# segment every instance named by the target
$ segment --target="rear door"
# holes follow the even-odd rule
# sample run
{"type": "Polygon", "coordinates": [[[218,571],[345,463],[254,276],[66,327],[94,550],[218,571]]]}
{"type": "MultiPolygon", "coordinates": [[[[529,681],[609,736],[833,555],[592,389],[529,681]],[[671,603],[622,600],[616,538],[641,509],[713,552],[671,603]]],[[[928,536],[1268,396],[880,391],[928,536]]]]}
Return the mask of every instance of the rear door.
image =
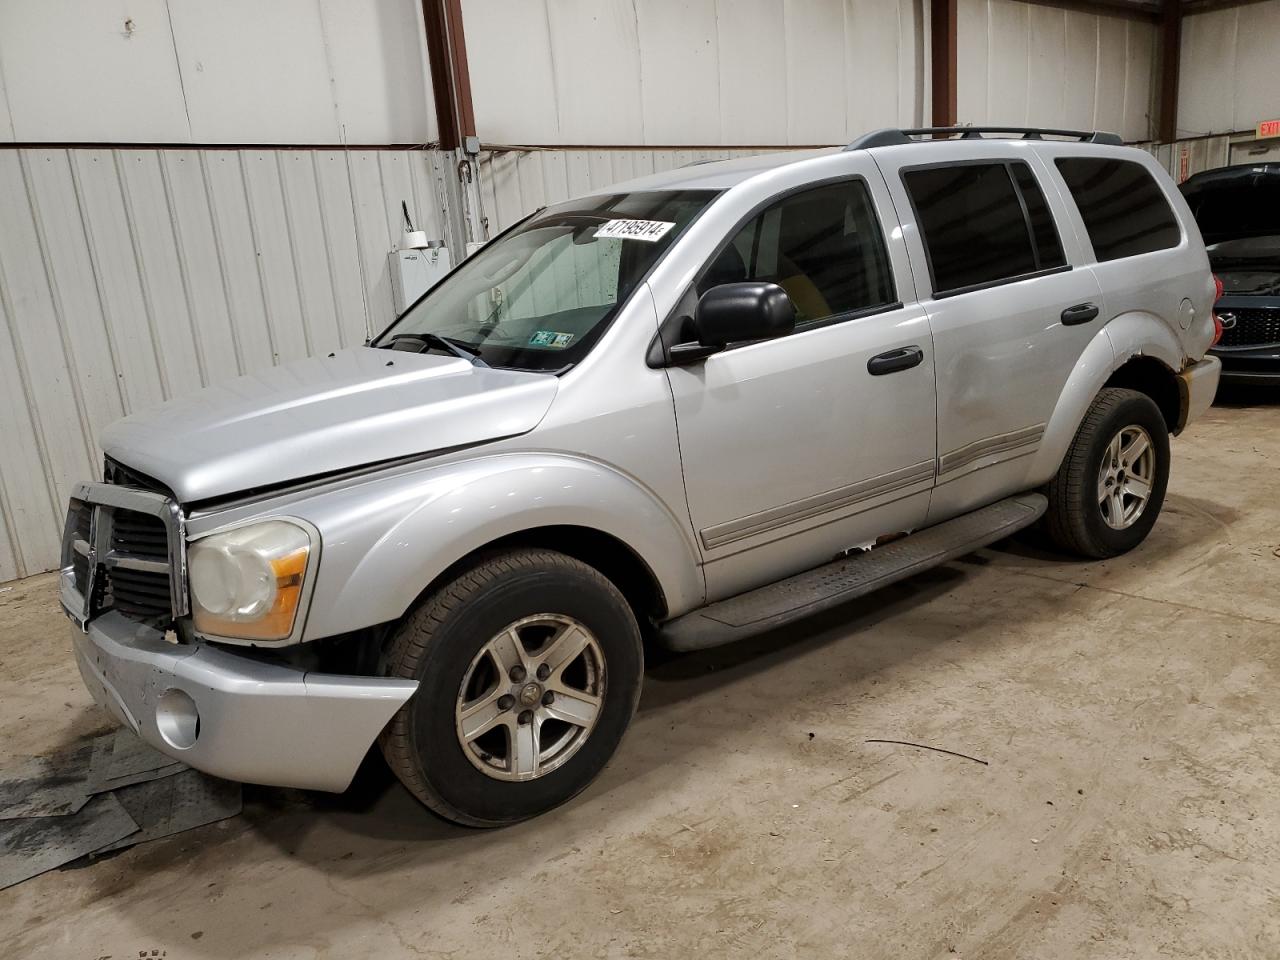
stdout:
{"type": "Polygon", "coordinates": [[[938,400],[938,478],[928,519],[935,522],[1042,482],[1029,477],[1029,467],[1067,379],[1083,350],[1102,325],[1099,283],[1089,269],[1078,269],[1079,246],[1073,231],[1058,228],[1064,218],[1062,197],[1041,187],[1042,165],[1032,151],[1010,142],[1007,155],[992,153],[990,146],[942,145],[892,149],[891,157],[904,161],[885,173],[900,208],[913,211],[906,237],[934,335],[938,400]],[[947,151],[945,161],[920,163],[930,150],[947,151]]]}

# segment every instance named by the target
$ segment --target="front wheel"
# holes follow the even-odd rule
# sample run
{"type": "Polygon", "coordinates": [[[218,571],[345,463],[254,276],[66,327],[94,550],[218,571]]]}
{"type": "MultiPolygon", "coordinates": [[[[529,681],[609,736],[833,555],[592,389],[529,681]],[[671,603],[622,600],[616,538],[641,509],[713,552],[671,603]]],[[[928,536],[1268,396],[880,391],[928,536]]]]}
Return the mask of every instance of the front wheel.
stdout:
{"type": "Polygon", "coordinates": [[[1141,543],[1154,525],[1163,503],[1169,476],[1170,456],[1168,430],[1162,414],[1150,396],[1128,389],[1108,388],[1101,390],[1088,411],[1054,479],[1049,483],[1046,528],[1051,539],[1061,548],[1091,558],[1099,559],[1122,554],[1141,543]]]}
{"type": "Polygon", "coordinates": [[[379,741],[389,765],[411,792],[442,817],[470,826],[498,826],[535,816],[571,798],[593,781],[614,752],[636,708],[641,684],[643,655],[640,633],[631,609],[616,587],[595,569],[553,551],[521,549],[490,556],[434,592],[398,627],[383,657],[383,674],[419,680],[419,690],[392,720],[379,741]]]}

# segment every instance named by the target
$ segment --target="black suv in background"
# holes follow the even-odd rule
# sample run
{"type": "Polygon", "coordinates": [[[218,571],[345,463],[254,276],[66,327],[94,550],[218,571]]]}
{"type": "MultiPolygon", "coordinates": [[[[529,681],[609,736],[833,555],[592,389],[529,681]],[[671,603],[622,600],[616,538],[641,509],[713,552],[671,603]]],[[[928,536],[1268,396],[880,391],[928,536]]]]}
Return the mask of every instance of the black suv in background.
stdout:
{"type": "Polygon", "coordinates": [[[1221,339],[1211,351],[1221,359],[1223,382],[1280,385],[1280,163],[1259,163],[1220,168],[1195,174],[1180,187],[1200,227],[1213,271],[1222,284],[1222,294],[1215,309],[1223,327],[1221,339]]]}

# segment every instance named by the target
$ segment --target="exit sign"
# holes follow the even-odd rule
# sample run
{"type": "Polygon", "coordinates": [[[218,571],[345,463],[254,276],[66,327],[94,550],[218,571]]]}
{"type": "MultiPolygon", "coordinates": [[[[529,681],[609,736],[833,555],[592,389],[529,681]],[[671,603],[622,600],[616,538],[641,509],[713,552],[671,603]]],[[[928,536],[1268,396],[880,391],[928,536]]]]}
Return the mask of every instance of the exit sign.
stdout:
{"type": "Polygon", "coordinates": [[[1280,137],[1280,120],[1268,120],[1257,123],[1257,138],[1261,139],[1266,138],[1280,137]]]}

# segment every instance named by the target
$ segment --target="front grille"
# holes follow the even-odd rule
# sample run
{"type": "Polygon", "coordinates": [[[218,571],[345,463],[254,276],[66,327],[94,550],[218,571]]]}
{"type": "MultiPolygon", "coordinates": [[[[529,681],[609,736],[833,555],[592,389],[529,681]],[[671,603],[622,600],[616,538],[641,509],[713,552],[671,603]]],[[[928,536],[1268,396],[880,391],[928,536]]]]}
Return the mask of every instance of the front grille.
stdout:
{"type": "Polygon", "coordinates": [[[1280,343],[1280,308],[1224,308],[1218,311],[1220,317],[1234,314],[1235,320],[1234,326],[1224,327],[1222,338],[1216,346],[1230,348],[1238,348],[1270,345],[1280,343]]]}
{"type": "Polygon", "coordinates": [[[164,523],[158,516],[118,509],[113,512],[111,535],[111,549],[119,554],[167,562],[168,554],[168,533],[164,523]]]}
{"type": "Polygon", "coordinates": [[[92,523],[92,506],[80,500],[71,500],[67,524],[72,540],[72,548],[70,558],[76,590],[83,593],[88,586],[88,561],[87,552],[91,541],[92,523]]]}
{"type": "Polygon", "coordinates": [[[168,571],[156,572],[132,569],[114,565],[106,570],[106,605],[131,618],[149,621],[171,619],[170,577],[168,571]]]}
{"type": "Polygon", "coordinates": [[[112,484],[79,484],[68,508],[62,552],[62,598],[65,609],[82,624],[109,610],[162,629],[187,612],[180,553],[175,571],[173,550],[181,551],[184,540],[184,522],[171,497],[159,492],[112,484]]]}
{"type": "Polygon", "coordinates": [[[112,564],[107,568],[107,604],[127,616],[142,620],[169,620],[172,612],[171,584],[168,563],[168,532],[163,520],[155,515],[117,508],[112,510],[110,540],[112,564]],[[161,569],[141,569],[125,565],[130,560],[143,560],[165,564],[161,569]]]}

